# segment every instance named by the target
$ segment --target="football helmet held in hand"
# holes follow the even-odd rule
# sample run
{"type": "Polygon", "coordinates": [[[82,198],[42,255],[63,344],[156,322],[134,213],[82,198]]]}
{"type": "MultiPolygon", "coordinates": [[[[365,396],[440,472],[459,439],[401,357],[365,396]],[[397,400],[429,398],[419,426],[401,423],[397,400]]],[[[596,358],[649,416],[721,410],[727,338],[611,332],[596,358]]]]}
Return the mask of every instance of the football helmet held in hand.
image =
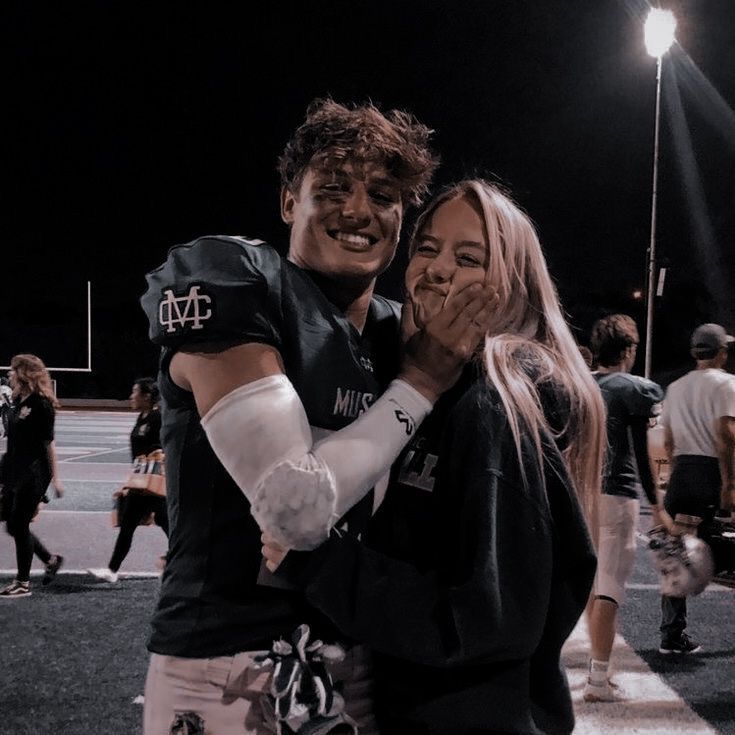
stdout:
{"type": "Polygon", "coordinates": [[[652,528],[648,535],[648,546],[655,567],[659,574],[662,595],[674,597],[684,597],[700,594],[707,586],[714,576],[714,561],[710,547],[702,540],[691,534],[684,534],[677,536],[668,534],[663,526],[652,528]]]}

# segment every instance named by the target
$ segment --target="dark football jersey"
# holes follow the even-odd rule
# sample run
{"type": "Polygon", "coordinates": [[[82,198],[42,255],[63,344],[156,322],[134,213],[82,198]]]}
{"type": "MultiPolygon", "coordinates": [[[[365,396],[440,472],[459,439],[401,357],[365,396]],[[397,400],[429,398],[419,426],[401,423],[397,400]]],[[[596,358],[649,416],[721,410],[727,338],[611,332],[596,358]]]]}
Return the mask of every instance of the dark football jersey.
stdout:
{"type": "MultiPolygon", "coordinates": [[[[315,436],[342,428],[367,409],[397,373],[399,349],[399,305],[377,296],[373,297],[364,331],[360,334],[342,312],[329,301],[310,274],[287,261],[267,244],[236,237],[209,237],[171,249],[166,263],[148,275],[148,289],[141,301],[149,319],[151,340],[163,347],[160,379],[163,419],[162,436],[167,468],[167,489],[171,529],[169,554],[149,646],[152,651],[176,656],[208,657],[268,647],[275,638],[289,635],[298,624],[307,622],[326,639],[334,636],[315,612],[306,608],[300,593],[257,584],[262,561],[259,529],[249,511],[249,503],[213,453],[202,428],[192,394],[174,385],[167,370],[172,356],[180,345],[232,345],[249,342],[267,343],[280,350],[287,375],[300,396],[315,436]]],[[[346,518],[349,533],[361,533],[373,507],[370,496],[346,518]]]]}
{"type": "Polygon", "coordinates": [[[660,386],[652,381],[642,377],[620,372],[603,374],[594,374],[606,404],[608,445],[605,464],[604,491],[607,494],[634,498],[638,498],[641,487],[638,468],[634,454],[630,432],[631,420],[638,418],[648,419],[657,415],[657,406],[663,399],[664,393],[660,386]]]}

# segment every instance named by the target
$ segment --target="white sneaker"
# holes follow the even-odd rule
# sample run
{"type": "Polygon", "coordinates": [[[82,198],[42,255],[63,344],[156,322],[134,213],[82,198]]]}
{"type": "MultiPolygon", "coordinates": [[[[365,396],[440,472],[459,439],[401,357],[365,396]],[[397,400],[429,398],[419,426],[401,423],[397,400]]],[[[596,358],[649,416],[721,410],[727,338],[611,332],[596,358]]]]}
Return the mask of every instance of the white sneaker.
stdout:
{"type": "Polygon", "coordinates": [[[114,583],[118,581],[118,573],[112,571],[108,568],[91,568],[86,571],[97,579],[103,581],[114,583]]]}
{"type": "Polygon", "coordinates": [[[590,703],[600,703],[604,702],[608,703],[625,701],[626,697],[621,694],[619,687],[615,684],[609,681],[602,684],[592,684],[588,680],[584,688],[583,697],[584,701],[590,703]]]}

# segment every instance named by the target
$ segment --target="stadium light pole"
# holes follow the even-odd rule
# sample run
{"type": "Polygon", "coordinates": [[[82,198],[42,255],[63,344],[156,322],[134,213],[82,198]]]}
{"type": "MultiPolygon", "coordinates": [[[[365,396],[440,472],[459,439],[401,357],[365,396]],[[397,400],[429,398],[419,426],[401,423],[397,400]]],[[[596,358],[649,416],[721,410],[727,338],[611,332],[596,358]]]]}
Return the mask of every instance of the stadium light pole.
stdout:
{"type": "Polygon", "coordinates": [[[672,12],[653,7],[644,24],[644,35],[647,52],[657,60],[653,170],[650,237],[647,262],[646,315],[646,332],[644,374],[646,378],[650,378],[651,366],[656,267],[656,228],[660,111],[662,64],[663,57],[673,43],[676,21],[672,12]]]}

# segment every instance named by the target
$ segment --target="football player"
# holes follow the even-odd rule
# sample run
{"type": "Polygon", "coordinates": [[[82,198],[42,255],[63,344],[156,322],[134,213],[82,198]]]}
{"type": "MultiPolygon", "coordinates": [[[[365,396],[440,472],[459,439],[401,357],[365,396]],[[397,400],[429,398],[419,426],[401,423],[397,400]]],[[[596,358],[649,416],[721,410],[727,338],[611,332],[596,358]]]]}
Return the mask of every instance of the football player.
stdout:
{"type": "MultiPolygon", "coordinates": [[[[343,532],[359,535],[381,496],[373,490],[439,395],[455,381],[483,335],[493,306],[492,290],[476,284],[449,298],[446,310],[412,338],[400,362],[399,307],[373,293],[376,279],[394,257],[405,207],[421,202],[437,161],[427,145],[431,130],[403,111],[383,113],[371,104],[347,106],[328,99],[315,101],[280,157],[281,215],[291,232],[287,260],[262,241],[236,237],[206,237],[172,249],[165,264],[148,275],[148,289],[142,299],[153,341],[163,347],[160,375],[171,531],[169,551],[149,647],[152,653],[145,695],[145,733],[167,733],[177,712],[194,711],[210,732],[260,732],[272,713],[258,693],[265,685],[255,657],[305,622],[324,641],[340,638],[293,590],[278,588],[261,567],[260,544],[261,528],[291,548],[311,548],[324,540],[335,525],[343,532]]],[[[331,692],[318,716],[348,720],[331,692]]],[[[355,673],[359,651],[353,648],[342,668],[355,673]]],[[[361,732],[371,732],[368,716],[361,721],[361,732]]]]}
{"type": "Polygon", "coordinates": [[[589,673],[583,696],[588,702],[615,702],[624,697],[610,681],[610,656],[613,648],[618,610],[625,598],[625,585],[635,563],[637,526],[640,507],[639,494],[642,488],[652,509],[655,523],[661,523],[655,485],[650,466],[647,445],[648,422],[659,413],[663,394],[662,388],[651,380],[630,374],[635,361],[639,336],[635,321],[625,314],[611,314],[594,323],[591,334],[591,344],[598,366],[595,376],[606,404],[608,441],[605,478],[600,506],[600,534],[597,572],[594,595],[589,614],[590,650],[589,673]]]}

